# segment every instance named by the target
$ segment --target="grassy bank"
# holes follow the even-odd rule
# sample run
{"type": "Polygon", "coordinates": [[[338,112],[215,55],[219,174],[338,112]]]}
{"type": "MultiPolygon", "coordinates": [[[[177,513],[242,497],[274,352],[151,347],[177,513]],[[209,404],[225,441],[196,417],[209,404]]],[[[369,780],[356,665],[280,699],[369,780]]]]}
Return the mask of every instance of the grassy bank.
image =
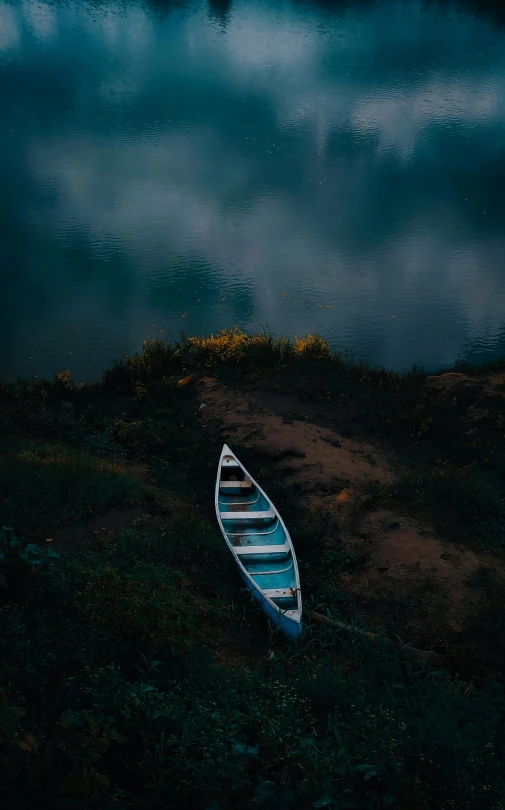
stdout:
{"type": "MultiPolygon", "coordinates": [[[[222,436],[199,416],[200,379],[213,377],[233,395],[258,391],[292,398],[283,419],[329,425],[343,437],[361,435],[394,447],[403,467],[392,483],[370,482],[368,504],[397,504],[407,513],[421,513],[447,539],[503,555],[503,430],[487,397],[488,378],[501,372],[496,368],[437,383],[418,371],[403,375],[351,363],[314,336],[292,342],[231,331],[210,339],[191,339],[172,345],[154,341],[106,372],[99,384],[80,386],[64,373],[51,382],[5,384],[2,388],[2,423],[0,525],[0,578],[0,778],[8,807],[243,808],[503,808],[504,701],[501,666],[482,661],[473,678],[408,662],[362,636],[326,625],[307,625],[299,645],[291,646],[275,635],[244,592],[215,525],[212,488],[222,436]]],[[[314,514],[250,443],[233,447],[267,486],[293,532],[307,607],[375,629],[342,582],[364,563],[344,545],[339,521],[323,512],[314,514]]],[[[489,647],[504,647],[502,586],[488,571],[471,584],[492,596],[475,620],[489,647]]],[[[407,631],[391,611],[389,633],[407,631]]]]}

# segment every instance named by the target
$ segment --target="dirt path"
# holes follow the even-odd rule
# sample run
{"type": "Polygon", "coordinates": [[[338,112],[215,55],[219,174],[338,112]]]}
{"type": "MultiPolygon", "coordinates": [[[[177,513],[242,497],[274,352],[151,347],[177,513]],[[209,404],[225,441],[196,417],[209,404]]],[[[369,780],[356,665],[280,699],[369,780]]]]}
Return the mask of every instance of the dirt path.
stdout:
{"type": "MultiPolygon", "coordinates": [[[[205,378],[201,383],[200,401],[206,406],[202,411],[202,422],[214,429],[218,429],[224,440],[252,447],[279,466],[283,474],[296,484],[303,493],[332,489],[339,492],[345,487],[362,487],[367,481],[376,480],[384,481],[391,478],[390,466],[394,461],[375,446],[339,436],[332,430],[298,418],[292,421],[288,411],[283,417],[272,409],[272,396],[267,409],[260,396],[247,398],[230,394],[229,390],[211,378],[205,378]]],[[[279,410],[287,403],[285,397],[279,410]]]]}

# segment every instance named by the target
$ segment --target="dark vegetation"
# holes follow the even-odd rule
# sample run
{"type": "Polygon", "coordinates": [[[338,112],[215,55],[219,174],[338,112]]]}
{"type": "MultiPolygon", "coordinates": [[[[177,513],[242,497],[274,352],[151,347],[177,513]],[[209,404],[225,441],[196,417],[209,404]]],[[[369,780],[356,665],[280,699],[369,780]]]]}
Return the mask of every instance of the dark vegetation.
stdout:
{"type": "MultiPolygon", "coordinates": [[[[313,336],[293,343],[267,336],[249,337],[237,331],[172,345],[156,342],[111,368],[95,386],[79,386],[65,373],[50,382],[3,385],[0,511],[0,533],[0,781],[5,808],[273,808],[504,808],[505,703],[500,668],[481,672],[473,680],[405,661],[360,636],[323,625],[307,625],[299,645],[291,646],[266,629],[266,621],[243,592],[215,525],[212,493],[220,441],[204,430],[198,417],[198,376],[214,375],[241,391],[267,384],[272,390],[291,391],[315,411],[315,418],[344,432],[385,438],[402,449],[407,471],[391,488],[372,491],[373,500],[395,500],[407,510],[425,510],[445,536],[504,554],[502,446],[492,428],[468,428],[468,401],[429,389],[421,371],[403,375],[353,364],[313,336]],[[135,507],[141,512],[127,528],[85,529],[95,517],[135,507]],[[85,539],[71,545],[72,531],[81,520],[85,539]]],[[[340,576],[361,563],[338,543],[338,529],[323,513],[316,521],[262,465],[252,449],[236,448],[254,472],[260,471],[293,531],[303,580],[305,604],[328,615],[364,623],[352,599],[339,588],[340,576]]],[[[490,646],[505,647],[503,588],[489,572],[481,571],[470,587],[494,592],[494,611],[475,617],[490,646]]]]}

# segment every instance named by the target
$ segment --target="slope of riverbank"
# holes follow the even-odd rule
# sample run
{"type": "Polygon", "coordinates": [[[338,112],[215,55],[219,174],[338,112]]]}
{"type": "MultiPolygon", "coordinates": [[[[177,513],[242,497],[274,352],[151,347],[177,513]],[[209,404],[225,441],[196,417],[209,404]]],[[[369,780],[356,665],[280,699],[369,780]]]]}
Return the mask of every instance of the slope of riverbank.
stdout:
{"type": "Polygon", "coordinates": [[[416,371],[405,376],[349,363],[313,336],[293,343],[234,331],[170,346],[155,341],[108,371],[98,385],[80,386],[63,373],[52,383],[3,385],[1,402],[2,434],[0,525],[8,526],[0,537],[0,776],[12,806],[217,808],[364,807],[500,808],[503,794],[503,653],[505,645],[503,406],[505,374],[500,367],[478,371],[463,368],[430,378],[416,371]],[[242,590],[214,521],[213,490],[217,459],[225,439],[271,494],[289,526],[298,555],[306,608],[340,620],[352,629],[307,621],[300,645],[289,646],[269,631],[266,620],[242,590]],[[352,630],[353,626],[435,653],[438,668],[415,662],[352,630]]]}

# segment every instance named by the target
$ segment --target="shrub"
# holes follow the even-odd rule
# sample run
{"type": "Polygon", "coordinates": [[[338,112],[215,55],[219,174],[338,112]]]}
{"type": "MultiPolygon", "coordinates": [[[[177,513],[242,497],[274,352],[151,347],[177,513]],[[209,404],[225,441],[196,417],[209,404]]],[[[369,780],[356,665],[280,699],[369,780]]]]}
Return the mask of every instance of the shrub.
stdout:
{"type": "Polygon", "coordinates": [[[318,361],[329,358],[331,355],[330,347],[326,340],[318,336],[309,334],[304,338],[295,337],[294,351],[295,355],[302,357],[309,360],[318,361]]]}

